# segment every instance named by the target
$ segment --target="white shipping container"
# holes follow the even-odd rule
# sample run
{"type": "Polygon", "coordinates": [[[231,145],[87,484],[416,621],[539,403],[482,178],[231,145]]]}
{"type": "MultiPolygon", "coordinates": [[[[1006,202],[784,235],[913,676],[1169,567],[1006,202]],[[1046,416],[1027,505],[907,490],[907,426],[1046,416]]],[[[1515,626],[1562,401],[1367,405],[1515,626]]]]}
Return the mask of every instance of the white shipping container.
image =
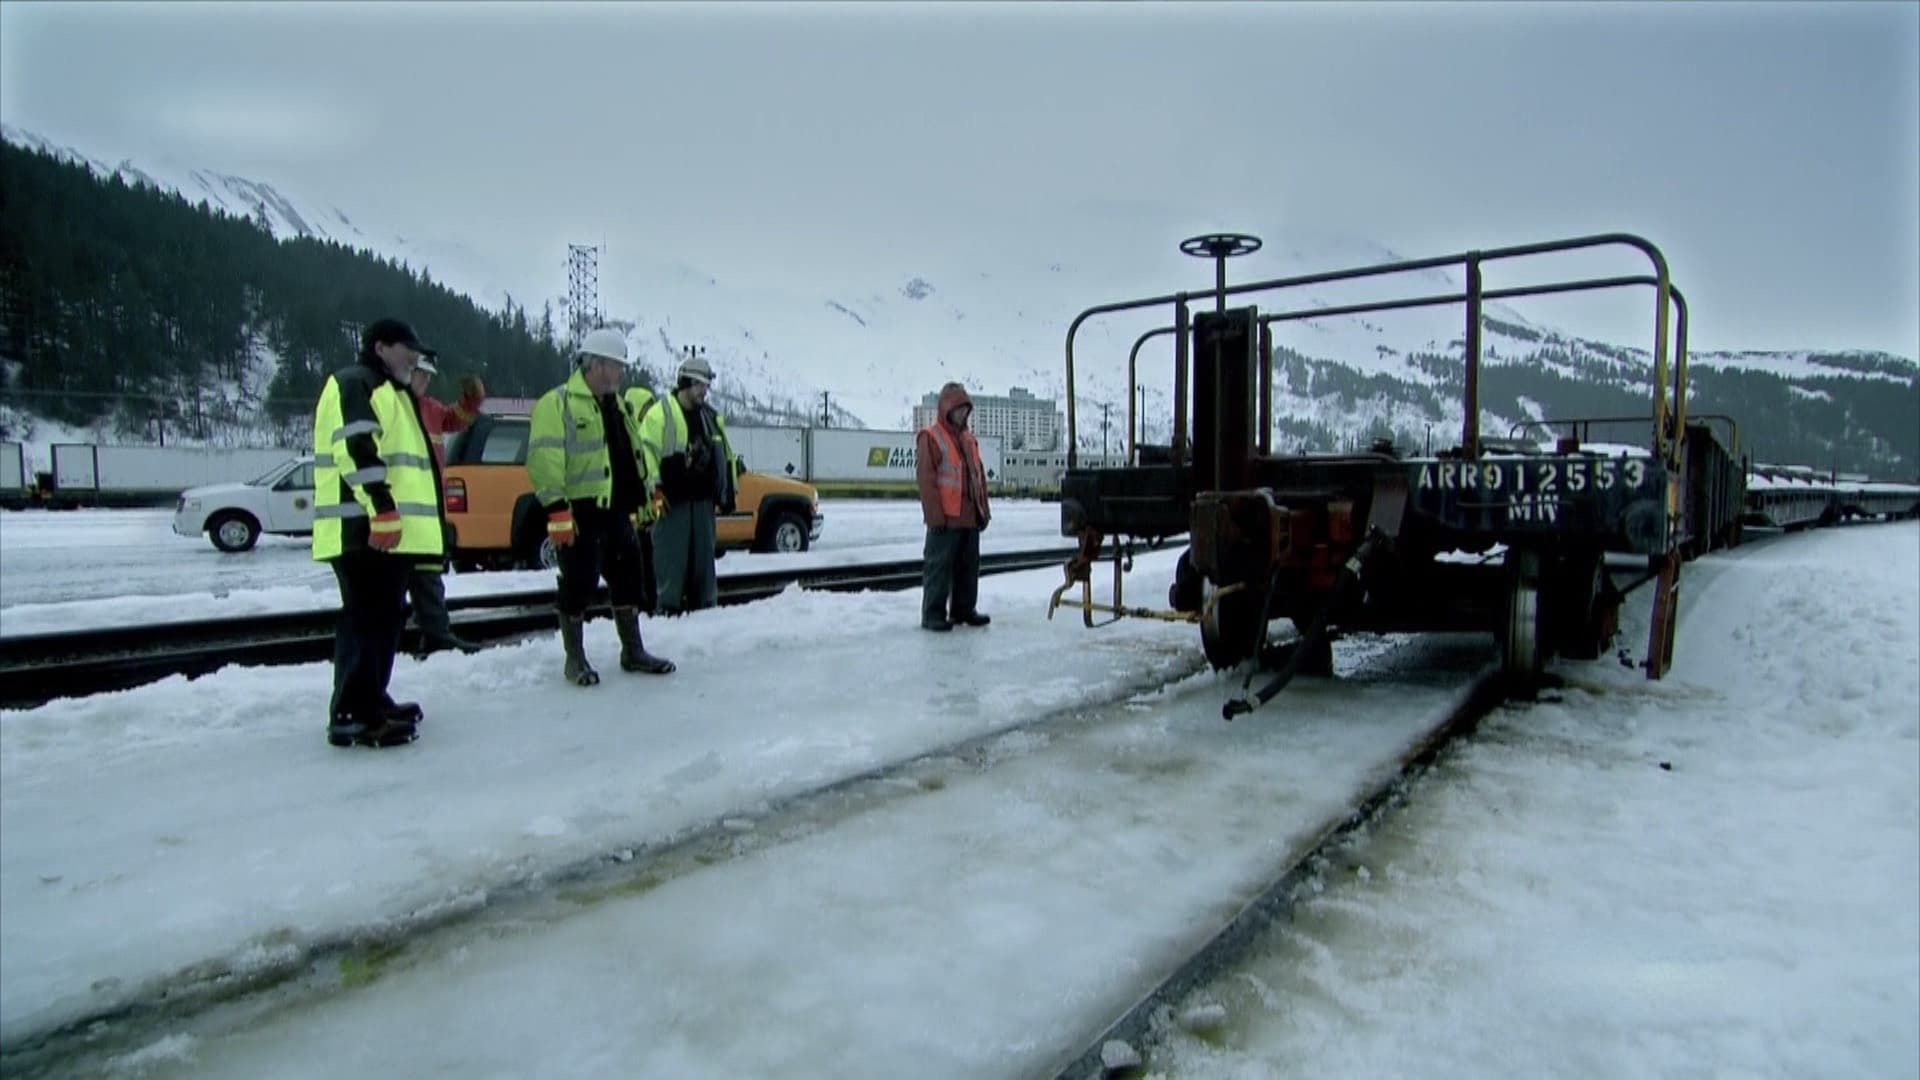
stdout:
{"type": "Polygon", "coordinates": [[[98,449],[98,473],[101,490],[123,491],[177,491],[207,484],[250,481],[299,453],[288,449],[104,446],[98,449]]]}
{"type": "Polygon", "coordinates": [[[279,449],[221,448],[55,444],[53,451],[56,487],[69,492],[89,491],[154,494],[174,493],[200,485],[251,480],[298,454],[294,450],[279,449]]]}
{"type": "Polygon", "coordinates": [[[96,447],[91,444],[53,444],[51,448],[53,478],[56,489],[71,491],[91,491],[96,488],[95,459],[96,447]]]}
{"type": "Polygon", "coordinates": [[[736,455],[745,461],[748,467],[757,472],[803,479],[807,465],[805,450],[805,429],[793,427],[728,426],[728,436],[736,455]]]}
{"type": "Polygon", "coordinates": [[[22,444],[14,442],[0,442],[0,491],[11,492],[23,491],[26,486],[26,475],[24,465],[24,449],[22,444]]]}
{"type": "MultiPolygon", "coordinates": [[[[910,486],[916,483],[916,432],[813,429],[813,481],[883,483],[900,486],[910,486]]],[[[1002,440],[996,436],[978,438],[989,481],[996,482],[1000,479],[1002,440]]]]}

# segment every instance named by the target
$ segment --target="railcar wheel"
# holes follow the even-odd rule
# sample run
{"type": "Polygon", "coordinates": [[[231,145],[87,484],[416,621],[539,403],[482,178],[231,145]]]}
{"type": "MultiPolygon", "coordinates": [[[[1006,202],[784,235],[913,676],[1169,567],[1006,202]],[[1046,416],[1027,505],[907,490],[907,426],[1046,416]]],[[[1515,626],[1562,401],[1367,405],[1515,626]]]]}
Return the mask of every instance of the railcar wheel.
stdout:
{"type": "Polygon", "coordinates": [[[1596,555],[1569,559],[1558,576],[1558,584],[1547,600],[1552,623],[1555,627],[1553,652],[1570,659],[1593,660],[1602,654],[1616,632],[1621,597],[1605,576],[1603,557],[1596,555]]]}
{"type": "Polygon", "coordinates": [[[1533,552],[1509,550],[1508,600],[1502,635],[1502,653],[1503,671],[1519,688],[1530,688],[1536,684],[1545,659],[1542,640],[1540,590],[1541,578],[1539,554],[1533,552]]]}
{"type": "Polygon", "coordinates": [[[1169,587],[1169,605],[1175,612],[1201,612],[1205,601],[1206,581],[1199,571],[1192,565],[1190,550],[1181,554],[1176,563],[1173,583],[1169,587]]]}
{"type": "Polygon", "coordinates": [[[1235,666],[1252,655],[1258,633],[1262,597],[1247,589],[1217,592],[1205,609],[1200,620],[1203,650],[1214,669],[1227,669],[1235,666]]]}

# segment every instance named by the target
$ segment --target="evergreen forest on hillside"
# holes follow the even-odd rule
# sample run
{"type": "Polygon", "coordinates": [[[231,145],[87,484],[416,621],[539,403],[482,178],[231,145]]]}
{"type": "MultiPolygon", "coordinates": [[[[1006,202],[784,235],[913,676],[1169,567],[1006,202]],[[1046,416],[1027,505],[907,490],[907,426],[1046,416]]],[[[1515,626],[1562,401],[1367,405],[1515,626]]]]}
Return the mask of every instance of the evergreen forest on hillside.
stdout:
{"type": "MultiPolygon", "coordinates": [[[[536,397],[568,372],[550,307],[534,317],[510,300],[502,313],[491,312],[396,260],[321,239],[273,237],[263,217],[246,218],[44,153],[0,142],[0,438],[19,438],[8,418],[35,415],[128,441],[300,446],[308,440],[312,406],[326,374],[353,360],[358,326],[387,314],[406,319],[443,354],[437,394],[451,398],[458,375],[480,374],[495,397],[536,397]]],[[[1790,377],[1745,367],[1694,368],[1690,410],[1737,417],[1744,449],[1756,459],[1912,479],[1920,474],[1920,369],[1906,357],[1845,353],[1809,356],[1806,373],[1790,377]]],[[[1457,340],[1449,350],[1407,356],[1426,381],[1367,371],[1280,347],[1275,354],[1275,386],[1314,403],[1313,415],[1290,415],[1284,400],[1274,410],[1283,450],[1343,450],[1389,435],[1404,449],[1421,450],[1457,434],[1463,369],[1457,340]]],[[[1525,345],[1519,354],[1488,355],[1479,387],[1483,434],[1497,437],[1531,416],[1645,416],[1649,406],[1644,357],[1606,343],[1565,339],[1485,316],[1485,326],[1525,345]]],[[[811,424],[818,406],[737,384],[716,391],[716,402],[735,423],[811,424]]],[[[657,373],[642,369],[638,378],[657,387],[657,373]]],[[[666,356],[677,349],[661,328],[666,356]]]]}
{"type": "Polygon", "coordinates": [[[481,374],[494,395],[532,396],[555,384],[567,371],[548,310],[532,320],[520,306],[495,314],[402,264],[332,242],[304,238],[274,239],[263,220],[243,218],[117,177],[102,180],[84,166],[9,144],[0,144],[0,402],[77,427],[106,423],[125,434],[221,441],[304,443],[313,404],[326,374],[354,359],[356,327],[388,314],[408,320],[442,355],[442,396],[455,394],[452,375],[481,374]]]}

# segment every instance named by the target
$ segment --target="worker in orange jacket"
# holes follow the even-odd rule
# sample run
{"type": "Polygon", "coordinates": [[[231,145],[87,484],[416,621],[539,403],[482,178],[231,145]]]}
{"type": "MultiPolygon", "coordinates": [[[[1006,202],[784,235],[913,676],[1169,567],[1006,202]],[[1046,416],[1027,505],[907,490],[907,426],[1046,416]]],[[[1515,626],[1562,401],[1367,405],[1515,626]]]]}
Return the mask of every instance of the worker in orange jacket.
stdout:
{"type": "Polygon", "coordinates": [[[937,632],[950,631],[954,625],[983,627],[992,620],[977,608],[981,531],[987,527],[991,517],[983,459],[975,436],[968,426],[973,404],[964,387],[951,381],[941,389],[936,420],[918,433],[916,440],[916,475],[927,533],[923,557],[922,628],[937,632]]]}

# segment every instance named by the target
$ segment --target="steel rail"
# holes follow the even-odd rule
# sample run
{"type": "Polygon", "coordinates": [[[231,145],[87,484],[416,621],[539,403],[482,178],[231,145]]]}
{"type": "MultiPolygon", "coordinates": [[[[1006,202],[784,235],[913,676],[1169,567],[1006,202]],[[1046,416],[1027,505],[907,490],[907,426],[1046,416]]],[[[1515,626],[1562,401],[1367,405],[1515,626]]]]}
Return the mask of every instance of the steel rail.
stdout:
{"type": "MultiPolygon", "coordinates": [[[[314,662],[331,658],[338,608],[146,625],[110,627],[0,637],[0,708],[27,708],[58,699],[133,688],[176,675],[196,678],[229,665],[256,666],[314,662]]],[[[737,605],[767,599],[791,587],[825,591],[899,590],[921,584],[922,559],[856,565],[752,572],[718,579],[720,605],[737,605]]],[[[448,598],[457,635],[481,644],[507,640],[553,628],[555,589],[544,588],[483,596],[448,598]]],[[[1073,546],[981,555],[982,575],[1059,566],[1078,550],[1073,546]]],[[[411,628],[403,633],[402,651],[417,652],[421,646],[420,634],[411,628]]],[[[589,607],[590,618],[606,615],[606,594],[602,588],[589,607]]]]}
{"type": "Polygon", "coordinates": [[[1082,1080],[1132,1074],[1111,1061],[1109,1055],[1135,1053],[1153,1036],[1153,1015],[1215,979],[1235,959],[1247,952],[1267,929],[1289,917],[1297,893],[1310,883],[1327,854],[1388,811],[1412,782],[1428,769],[1449,746],[1474,731],[1480,721],[1508,697],[1508,684],[1498,672],[1481,675],[1448,712],[1420,741],[1401,755],[1398,765],[1369,786],[1348,808],[1333,815],[1282,865],[1277,876],[1196,950],[1154,984],[1146,994],[1084,1046],[1076,1056],[1043,1074],[1059,1080],[1082,1080]],[[1126,1052],[1109,1044],[1125,1044],[1126,1052]]]}

